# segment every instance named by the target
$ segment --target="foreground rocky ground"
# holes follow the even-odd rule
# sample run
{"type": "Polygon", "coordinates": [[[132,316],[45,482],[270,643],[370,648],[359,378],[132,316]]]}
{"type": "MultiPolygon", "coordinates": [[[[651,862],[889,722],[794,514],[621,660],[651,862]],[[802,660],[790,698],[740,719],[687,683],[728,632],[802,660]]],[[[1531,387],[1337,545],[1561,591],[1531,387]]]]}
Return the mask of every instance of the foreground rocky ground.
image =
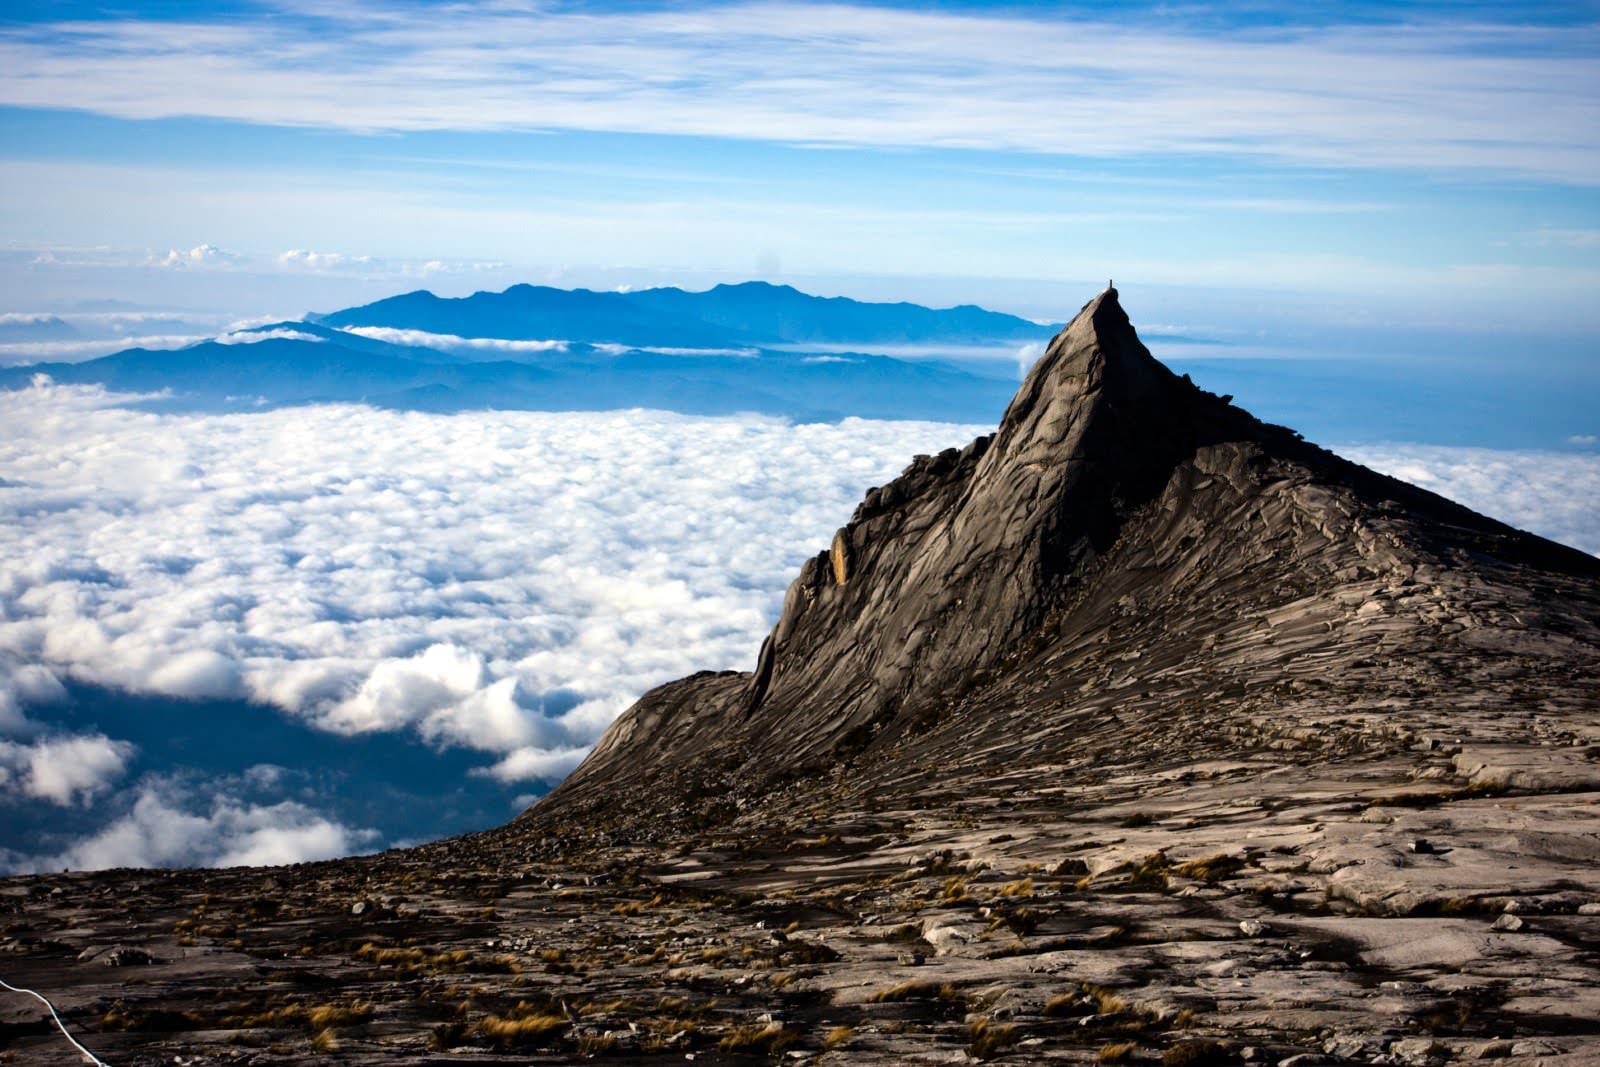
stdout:
{"type": "MultiPolygon", "coordinates": [[[[107,1063],[292,1063],[316,1056],[371,1063],[540,1063],[595,1057],[626,1061],[882,1063],[923,1062],[1440,1063],[1487,1058],[1546,1064],[1600,1062],[1600,725],[1576,698],[1569,707],[1532,707],[1509,723],[1493,716],[1359,714],[1311,731],[1292,720],[1258,726],[1245,743],[1223,730],[1192,760],[1154,743],[1124,759],[1120,774],[1046,777],[1035,767],[969,779],[951,767],[945,791],[912,808],[876,805],[846,784],[798,787],[766,806],[784,817],[744,818],[670,846],[636,847],[600,834],[543,840],[502,833],[356,861],[284,869],[81,874],[9,880],[1,891],[0,976],[51,995],[81,1039],[107,1063]]],[[[35,1002],[8,996],[0,1024],[9,1063],[74,1063],[35,1002]]],[[[1080,724],[1091,751],[1103,722],[1080,724]]]]}
{"type": "MultiPolygon", "coordinates": [[[[109,1064],[294,1063],[317,1057],[385,1064],[528,1064],[572,1061],[1162,1063],[1600,1064],[1600,563],[1334,458],[1172,375],[1149,358],[1109,290],[1086,307],[1034,368],[994,438],[913,463],[900,480],[871,492],[829,550],[804,565],[754,674],[703,673],[646,694],[558,790],[503,829],[380,856],[286,869],[72,874],[0,881],[0,978],[50,995],[93,1052],[109,1064]]],[[[0,1031],[10,1062],[74,1062],[37,1002],[5,996],[0,1031]]]]}

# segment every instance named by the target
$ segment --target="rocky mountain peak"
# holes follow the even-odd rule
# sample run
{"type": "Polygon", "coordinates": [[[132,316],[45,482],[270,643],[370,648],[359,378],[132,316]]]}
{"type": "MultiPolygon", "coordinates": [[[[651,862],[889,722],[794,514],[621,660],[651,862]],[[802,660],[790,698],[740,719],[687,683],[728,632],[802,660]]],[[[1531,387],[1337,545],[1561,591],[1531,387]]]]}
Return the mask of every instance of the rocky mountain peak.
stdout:
{"type": "MultiPolygon", "coordinates": [[[[632,789],[658,810],[684,791],[759,789],[777,775],[819,775],[864,751],[904,760],[934,723],[954,723],[940,742],[956,750],[990,734],[992,760],[1036,759],[1045,750],[1005,732],[1003,707],[1022,710],[1044,730],[1064,730],[1069,710],[1108,686],[1153,699],[1169,671],[1197,672],[1217,700],[1312,662],[1370,664],[1368,621],[1392,618],[1390,643],[1427,642],[1439,619],[1481,616],[1484,605],[1538,639],[1474,632],[1468,639],[1487,644],[1501,638],[1556,649],[1547,636],[1571,622],[1528,622],[1540,609],[1524,592],[1532,573],[1562,573],[1594,585],[1596,560],[1504,526],[1426,492],[1346,462],[1281,427],[1268,425],[1162,366],[1141,343],[1113,288],[1085,304],[1027,375],[994,434],[912,462],[895,481],[869,490],[849,520],[795,577],[752,673],[701,674],[658,689],[618,720],[583,766],[524,818],[550,826],[570,817],[571,805],[616,813],[615,797],[632,789]],[[1396,617],[1384,606],[1392,596],[1407,605],[1396,617]]],[[[1367,683],[1381,689],[1393,680],[1380,672],[1367,683]]]]}
{"type": "Polygon", "coordinates": [[[1193,424],[1205,408],[1216,406],[1214,399],[1158,363],[1141,342],[1119,302],[1116,289],[1107,289],[1090,301],[1056,337],[1026,377],[1002,419],[984,477],[997,478],[996,468],[1008,466],[1039,471],[1041,481],[1056,475],[1120,478],[1136,474],[1131,468],[1153,459],[1160,465],[1175,445],[1192,446],[1197,428],[1193,424]]]}
{"type": "Polygon", "coordinates": [[[1003,418],[997,436],[1001,452],[1028,452],[1027,460],[1064,458],[1059,447],[1072,436],[1072,428],[1083,428],[1103,403],[1122,407],[1158,399],[1171,376],[1144,348],[1119,302],[1116,289],[1108,288],[1091,300],[1053,340],[1044,356],[1033,365],[1003,418]]]}
{"type": "Polygon", "coordinates": [[[1111,288],[1088,303],[1057,337],[1023,382],[995,434],[935,457],[919,457],[896,482],[869,492],[849,523],[835,534],[827,553],[808,563],[792,587],[750,686],[745,713],[769,719],[768,727],[784,733],[791,707],[831,688],[841,695],[833,722],[792,738],[803,749],[823,747],[994,665],[1022,635],[1037,627],[1080,570],[1113,544],[1127,515],[1159,493],[1178,463],[1225,427],[1249,437],[1260,428],[1252,419],[1164,368],[1143,346],[1111,288]]]}

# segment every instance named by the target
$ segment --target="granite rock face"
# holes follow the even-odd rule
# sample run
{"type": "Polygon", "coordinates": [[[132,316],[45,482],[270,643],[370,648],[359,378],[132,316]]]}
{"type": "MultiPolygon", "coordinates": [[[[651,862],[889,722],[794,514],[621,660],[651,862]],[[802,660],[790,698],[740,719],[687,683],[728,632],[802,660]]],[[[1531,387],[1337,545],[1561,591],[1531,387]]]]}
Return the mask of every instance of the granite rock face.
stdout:
{"type": "MultiPolygon", "coordinates": [[[[776,1062],[1435,1064],[1474,1060],[1574,1066],[1600,1060],[1600,562],[1341,460],[1196,388],[1149,357],[1109,289],[1083,309],[1029,375],[994,437],[913,463],[899,479],[874,491],[796,579],[753,673],[702,673],[647,693],[557,791],[501,829],[377,856],[273,870],[110,872],[0,882],[0,977],[48,993],[89,1047],[111,1063],[293,1063],[324,1055],[353,1063],[776,1062]]],[[[72,1062],[37,1002],[0,998],[0,1037],[14,1062],[72,1062]]]]}
{"type": "Polygon", "coordinates": [[[1519,650],[1565,669],[1573,640],[1594,649],[1596,559],[1494,522],[1423,490],[1348,463],[1203,391],[1158,363],[1139,341],[1112,288],[1083,308],[1028,375],[994,435],[915,462],[893,483],[872,489],[828,549],[802,566],[751,677],[696,676],[649,694],[619,722],[566,784],[524,818],[544,825],[638,787],[641,813],[656,812],[663,797],[706,792],[708,783],[758,791],[767,780],[826,771],[842,757],[905,750],[909,737],[948,717],[959,741],[995,734],[992,760],[1040,759],[1037,742],[1056,735],[1064,759],[1073,755],[1062,704],[1015,690],[1020,679],[1075,672],[1062,700],[1172,696],[1175,673],[1186,698],[1226,705],[1244,690],[1294,681],[1324,685],[1332,669],[1351,671],[1376,687],[1411,685],[1385,666],[1408,652],[1519,650]],[[1030,709],[1011,754],[995,728],[1009,705],[1030,709]]]}

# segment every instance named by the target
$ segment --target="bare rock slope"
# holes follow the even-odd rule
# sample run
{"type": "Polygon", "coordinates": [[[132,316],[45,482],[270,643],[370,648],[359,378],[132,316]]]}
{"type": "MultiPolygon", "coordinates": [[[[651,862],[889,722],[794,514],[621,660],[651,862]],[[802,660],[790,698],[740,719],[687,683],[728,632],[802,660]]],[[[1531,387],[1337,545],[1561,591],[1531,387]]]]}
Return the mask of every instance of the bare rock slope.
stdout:
{"type": "Polygon", "coordinates": [[[1484,518],[1423,490],[1360,468],[1252,416],[1166,370],[1141,344],[1111,289],[1080,311],[1024,382],[995,435],[914,463],[897,481],[871,491],[826,551],[805,563],[752,675],[698,675],[649,694],[615,725],[587,762],[525,821],[550,826],[584,813],[655,818],[664,797],[697,794],[749,803],[771,782],[858,761],[857,783],[872,789],[943,766],[1005,767],[1075,758],[1086,712],[1132,713],[1148,705],[1170,727],[1191,728],[1208,713],[1268,711],[1264,695],[1316,696],[1327,713],[1425,695],[1430,703],[1495,695],[1479,672],[1516,663],[1570,673],[1597,645],[1596,559],[1484,518]]]}
{"type": "MultiPolygon", "coordinates": [[[[109,1062],[296,1062],[322,1054],[365,1063],[551,1063],[578,1060],[893,1064],[913,1062],[1346,1063],[1435,1064],[1479,1059],[1576,1065],[1600,1060],[1600,561],[1486,519],[1423,491],[1347,463],[1196,388],[1149,357],[1109,289],[1084,308],[1031,373],[994,436],[913,464],[898,481],[871,491],[829,548],[803,566],[754,673],[702,673],[646,694],[556,792],[501,830],[372,857],[282,869],[81,874],[0,882],[0,978],[49,992],[86,1043],[109,1062]]],[[[17,1062],[71,1062],[37,1003],[1,999],[0,1036],[17,1062]]]]}

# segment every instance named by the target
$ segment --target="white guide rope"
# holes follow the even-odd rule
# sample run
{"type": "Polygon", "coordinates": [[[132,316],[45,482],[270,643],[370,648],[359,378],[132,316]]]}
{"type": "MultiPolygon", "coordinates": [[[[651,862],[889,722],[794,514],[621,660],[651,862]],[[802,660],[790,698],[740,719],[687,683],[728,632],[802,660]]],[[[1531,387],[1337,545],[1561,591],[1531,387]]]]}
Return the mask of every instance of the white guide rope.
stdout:
{"type": "Polygon", "coordinates": [[[40,993],[32,990],[15,987],[0,978],[0,986],[9,991],[33,997],[45,1005],[57,1027],[65,1038],[82,1056],[86,1062],[99,1067],[111,1067],[77,1041],[66,1028],[52,1003],[40,993]]]}

